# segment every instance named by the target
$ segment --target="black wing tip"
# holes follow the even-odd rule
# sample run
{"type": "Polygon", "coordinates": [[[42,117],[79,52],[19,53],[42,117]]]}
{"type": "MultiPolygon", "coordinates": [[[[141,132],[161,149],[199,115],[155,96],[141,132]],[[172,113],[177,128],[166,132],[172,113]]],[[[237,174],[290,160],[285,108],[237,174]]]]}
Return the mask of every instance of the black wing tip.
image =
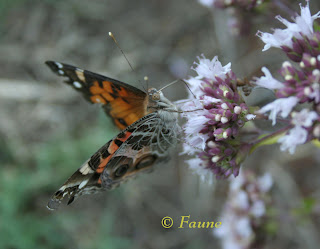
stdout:
{"type": "Polygon", "coordinates": [[[51,199],[50,199],[47,205],[47,209],[51,211],[53,211],[57,210],[61,203],[61,201],[57,199],[53,198],[51,199]]]}
{"type": "Polygon", "coordinates": [[[73,196],[71,196],[68,201],[67,204],[68,205],[70,205],[75,199],[75,197],[73,196]]]}
{"type": "Polygon", "coordinates": [[[46,62],[44,63],[50,67],[55,66],[53,67],[57,67],[56,62],[55,61],[47,60],[49,61],[44,61],[46,62]]]}
{"type": "Polygon", "coordinates": [[[63,66],[64,65],[58,62],[52,61],[45,61],[45,63],[53,72],[58,74],[58,72],[63,66]],[[60,64],[60,68],[59,66],[60,64]]]}
{"type": "MultiPolygon", "coordinates": [[[[59,198],[59,197],[56,196],[58,195],[54,195],[48,202],[47,207],[50,211],[54,211],[58,209],[63,199],[63,196],[59,198]]],[[[75,197],[73,196],[69,196],[69,199],[67,205],[70,205],[75,199],[75,197]]]]}

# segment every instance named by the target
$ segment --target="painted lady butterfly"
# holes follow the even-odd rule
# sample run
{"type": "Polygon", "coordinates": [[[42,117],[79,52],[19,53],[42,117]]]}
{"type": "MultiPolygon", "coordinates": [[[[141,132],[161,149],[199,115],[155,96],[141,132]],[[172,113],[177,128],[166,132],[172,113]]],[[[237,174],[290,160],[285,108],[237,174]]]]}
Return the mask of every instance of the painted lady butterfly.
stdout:
{"type": "Polygon", "coordinates": [[[178,113],[175,105],[165,98],[162,92],[152,88],[145,92],[127,84],[89,71],[80,69],[66,64],[50,61],[45,62],[55,74],[67,77],[66,83],[81,93],[89,102],[102,104],[104,111],[112,118],[114,122],[122,131],[115,137],[104,145],[83,164],[62,186],[52,197],[48,203],[48,209],[57,209],[59,205],[65,196],[69,197],[68,205],[77,197],[84,194],[90,194],[114,188],[130,177],[142,172],[149,170],[157,163],[168,159],[168,150],[176,144],[178,134],[180,129],[177,121],[178,113]]]}

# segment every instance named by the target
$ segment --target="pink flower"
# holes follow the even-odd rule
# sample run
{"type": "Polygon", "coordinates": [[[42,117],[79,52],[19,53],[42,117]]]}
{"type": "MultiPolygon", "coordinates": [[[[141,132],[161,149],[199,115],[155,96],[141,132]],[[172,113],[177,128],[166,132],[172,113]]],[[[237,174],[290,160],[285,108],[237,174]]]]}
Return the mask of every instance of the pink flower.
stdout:
{"type": "Polygon", "coordinates": [[[279,89],[284,87],[284,84],[277,80],[273,78],[270,72],[266,67],[262,67],[262,72],[266,75],[256,79],[255,83],[256,85],[270,89],[279,89]]]}
{"type": "Polygon", "coordinates": [[[198,0],[200,4],[201,4],[207,7],[213,7],[213,5],[215,1],[216,0],[198,0]]]}
{"type": "Polygon", "coordinates": [[[281,143],[280,150],[284,151],[288,150],[290,154],[294,154],[295,150],[298,145],[301,145],[307,142],[308,136],[310,132],[311,134],[311,129],[307,129],[313,126],[314,122],[314,121],[318,120],[319,116],[318,115],[315,111],[310,111],[307,109],[303,109],[302,111],[298,112],[293,112],[291,116],[292,116],[291,124],[295,125],[294,128],[290,129],[289,132],[278,140],[278,143],[281,143]]]}
{"type": "Polygon", "coordinates": [[[199,79],[206,78],[211,79],[215,79],[215,77],[220,77],[218,78],[224,79],[225,78],[227,73],[231,70],[231,63],[226,64],[228,65],[222,66],[222,65],[217,56],[216,56],[210,61],[209,59],[205,58],[203,54],[202,55],[202,59],[201,57],[197,57],[199,61],[199,63],[195,62],[194,64],[198,65],[194,68],[191,69],[195,70],[198,74],[198,76],[194,78],[199,79]]]}
{"type": "Polygon", "coordinates": [[[236,178],[231,181],[227,200],[222,212],[221,217],[222,227],[214,230],[213,234],[221,240],[222,248],[225,249],[234,249],[261,248],[258,245],[260,239],[267,236],[264,226],[270,217],[268,216],[267,209],[270,208],[269,192],[272,185],[272,179],[271,175],[266,173],[263,177],[257,177],[254,173],[247,171],[243,172],[236,178]]]}
{"type": "Polygon", "coordinates": [[[238,92],[236,75],[231,71],[230,63],[223,67],[216,56],[212,60],[206,59],[202,54],[202,58],[198,57],[199,63],[195,63],[197,66],[193,69],[197,72],[198,76],[189,79],[188,82],[192,91],[196,94],[197,100],[191,95],[189,101],[184,100],[179,102],[185,102],[180,108],[185,112],[181,115],[188,120],[183,127],[185,135],[184,153],[191,155],[195,154],[203,161],[200,166],[210,170],[215,174],[217,178],[226,178],[232,175],[237,176],[239,172],[240,164],[244,159],[249,150],[248,143],[235,142],[240,129],[247,122],[253,119],[255,115],[249,113],[249,109],[238,92]],[[196,150],[198,148],[203,151],[196,150]]]}
{"type": "Polygon", "coordinates": [[[304,143],[306,142],[308,134],[307,130],[300,126],[295,126],[294,128],[290,130],[288,134],[282,137],[278,140],[278,143],[282,143],[281,144],[280,148],[282,151],[289,150],[290,154],[294,154],[297,145],[305,144],[304,143]]]}
{"type": "Polygon", "coordinates": [[[292,48],[292,43],[293,45],[292,38],[294,37],[300,39],[302,38],[302,35],[309,37],[311,37],[314,31],[313,28],[313,24],[314,20],[320,17],[320,12],[312,16],[311,15],[309,7],[309,3],[307,1],[307,5],[304,7],[300,4],[301,11],[301,15],[294,18],[294,24],[288,21],[280,16],[275,17],[287,27],[286,29],[275,29],[273,34],[268,33],[264,33],[259,30],[257,34],[260,38],[265,44],[265,45],[262,51],[266,51],[271,47],[275,47],[279,48],[285,46],[292,48]]]}
{"type": "Polygon", "coordinates": [[[272,120],[272,125],[275,125],[276,123],[276,118],[278,114],[282,114],[281,115],[282,118],[286,118],[299,101],[299,100],[297,97],[293,96],[286,98],[281,98],[274,101],[266,105],[259,110],[259,113],[265,113],[270,111],[269,118],[270,119],[272,120]]]}
{"type": "Polygon", "coordinates": [[[304,109],[299,112],[296,112],[292,113],[292,118],[293,116],[292,123],[293,125],[300,126],[307,127],[307,128],[312,126],[314,121],[318,119],[318,114],[314,111],[309,111],[308,109],[304,109]]]}
{"type": "Polygon", "coordinates": [[[271,188],[273,184],[273,181],[272,177],[269,173],[265,173],[263,176],[259,177],[257,181],[259,188],[260,191],[264,193],[269,191],[271,188]]]}
{"type": "Polygon", "coordinates": [[[205,128],[206,124],[210,119],[206,117],[209,113],[205,108],[204,110],[203,104],[198,100],[190,100],[181,106],[181,110],[186,112],[181,115],[187,118],[187,121],[183,128],[184,132],[186,136],[185,140],[186,142],[184,146],[184,154],[186,153],[190,155],[195,152],[195,148],[199,148],[204,150],[206,141],[209,137],[207,134],[200,133],[201,130],[205,128]]]}

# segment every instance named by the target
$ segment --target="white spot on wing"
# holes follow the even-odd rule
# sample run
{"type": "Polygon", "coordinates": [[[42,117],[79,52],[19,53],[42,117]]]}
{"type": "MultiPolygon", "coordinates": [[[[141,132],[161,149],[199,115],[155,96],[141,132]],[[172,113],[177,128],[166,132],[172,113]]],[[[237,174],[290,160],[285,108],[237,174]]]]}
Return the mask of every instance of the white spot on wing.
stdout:
{"type": "Polygon", "coordinates": [[[77,82],[79,81],[74,81],[73,83],[74,87],[79,88],[83,87],[82,86],[81,83],[77,82]]]}
{"type": "Polygon", "coordinates": [[[64,185],[58,190],[63,191],[66,189],[66,185],[64,185]]]}
{"type": "Polygon", "coordinates": [[[64,72],[62,70],[58,70],[58,72],[60,75],[64,75],[64,72]]]}
{"type": "Polygon", "coordinates": [[[87,183],[89,180],[89,179],[86,180],[81,182],[81,183],[78,188],[80,189],[84,187],[87,183]]]}
{"type": "Polygon", "coordinates": [[[96,101],[100,103],[101,101],[97,96],[96,101]]]}
{"type": "Polygon", "coordinates": [[[86,163],[79,169],[80,173],[83,173],[81,174],[86,175],[90,173],[91,173],[95,172],[89,167],[88,163],[86,163]]]}
{"type": "Polygon", "coordinates": [[[63,67],[63,65],[61,63],[57,62],[54,63],[56,64],[58,68],[62,69],[63,67]]]}

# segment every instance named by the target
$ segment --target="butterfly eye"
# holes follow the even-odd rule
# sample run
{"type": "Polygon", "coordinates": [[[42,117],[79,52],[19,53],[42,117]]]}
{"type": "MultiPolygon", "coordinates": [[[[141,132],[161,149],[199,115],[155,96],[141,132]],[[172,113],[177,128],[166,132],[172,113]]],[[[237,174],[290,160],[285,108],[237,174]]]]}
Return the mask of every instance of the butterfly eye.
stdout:
{"type": "Polygon", "coordinates": [[[160,93],[158,92],[154,92],[156,93],[152,94],[152,100],[156,100],[154,101],[160,100],[160,93]]]}
{"type": "Polygon", "coordinates": [[[121,165],[115,172],[115,176],[117,177],[120,177],[124,175],[127,171],[129,167],[129,165],[127,164],[123,164],[125,165],[121,165]]]}

